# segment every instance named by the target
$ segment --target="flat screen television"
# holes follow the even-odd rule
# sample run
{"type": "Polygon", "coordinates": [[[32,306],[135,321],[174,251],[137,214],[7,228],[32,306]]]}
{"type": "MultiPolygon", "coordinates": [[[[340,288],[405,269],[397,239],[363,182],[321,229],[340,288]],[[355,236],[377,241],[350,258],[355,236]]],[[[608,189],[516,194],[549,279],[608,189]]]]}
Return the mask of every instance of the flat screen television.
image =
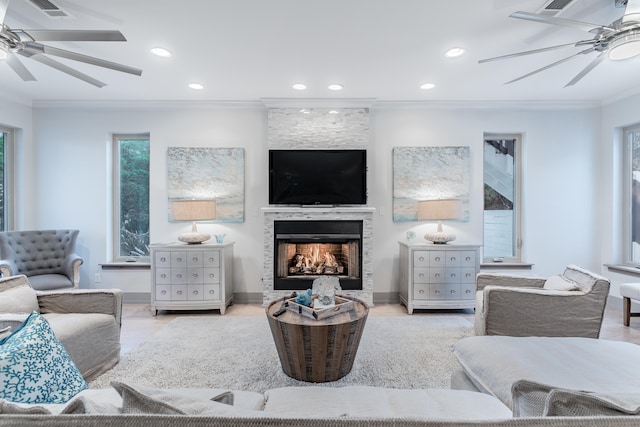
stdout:
{"type": "Polygon", "coordinates": [[[366,150],[360,149],[345,149],[328,150],[311,149],[307,150],[269,150],[269,204],[278,205],[362,205],[367,203],[367,192],[366,177],[367,167],[366,150]]]}

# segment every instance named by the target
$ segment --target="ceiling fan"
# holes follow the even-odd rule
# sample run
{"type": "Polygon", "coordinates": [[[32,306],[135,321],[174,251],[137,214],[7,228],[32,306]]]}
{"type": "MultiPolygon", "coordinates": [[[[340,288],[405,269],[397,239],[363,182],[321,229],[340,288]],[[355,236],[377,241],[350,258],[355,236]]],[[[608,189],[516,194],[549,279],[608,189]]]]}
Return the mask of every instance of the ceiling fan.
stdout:
{"type": "Polygon", "coordinates": [[[577,53],[523,75],[506,83],[509,84],[518,81],[566,62],[580,56],[595,52],[599,55],[577,74],[565,87],[574,85],[603,61],[608,58],[612,60],[623,60],[640,55],[640,0],[614,0],[616,7],[622,7],[626,5],[625,14],[619,19],[608,25],[602,25],[560,18],[539,14],[519,11],[510,15],[510,17],[577,29],[594,34],[593,38],[576,42],[516,53],[480,60],[481,63],[511,58],[565,48],[571,46],[585,48],[577,53]]]}
{"type": "Polygon", "coordinates": [[[33,81],[37,80],[19,59],[18,55],[34,60],[77,78],[100,88],[106,84],[53,59],[46,55],[55,56],[127,73],[139,76],[142,74],[142,70],[132,67],[81,54],[41,44],[40,41],[127,41],[120,31],[84,30],[33,30],[11,29],[4,22],[10,0],[0,0],[0,60],[4,60],[24,81],[33,81]]]}

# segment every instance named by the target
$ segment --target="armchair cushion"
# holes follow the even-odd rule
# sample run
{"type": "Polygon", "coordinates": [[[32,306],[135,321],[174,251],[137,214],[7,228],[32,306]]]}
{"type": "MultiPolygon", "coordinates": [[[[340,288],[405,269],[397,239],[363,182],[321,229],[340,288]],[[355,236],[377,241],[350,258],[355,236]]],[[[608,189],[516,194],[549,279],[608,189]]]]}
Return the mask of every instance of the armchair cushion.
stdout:
{"type": "Polygon", "coordinates": [[[543,285],[543,289],[551,290],[568,291],[581,290],[577,283],[563,276],[558,274],[559,275],[554,275],[548,278],[543,285]]]}
{"type": "Polygon", "coordinates": [[[23,275],[4,278],[0,278],[0,313],[30,313],[34,311],[39,312],[40,310],[38,303],[36,292],[30,285],[28,279],[23,275]]]}

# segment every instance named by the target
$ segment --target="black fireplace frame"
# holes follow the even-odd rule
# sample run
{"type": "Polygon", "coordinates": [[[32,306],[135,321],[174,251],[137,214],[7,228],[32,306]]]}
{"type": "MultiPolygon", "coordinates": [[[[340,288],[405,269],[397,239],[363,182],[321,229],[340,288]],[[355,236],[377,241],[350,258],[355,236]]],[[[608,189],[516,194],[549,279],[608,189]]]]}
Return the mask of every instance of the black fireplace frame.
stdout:
{"type": "Polygon", "coordinates": [[[343,290],[363,290],[362,274],[363,264],[362,254],[363,238],[363,220],[275,220],[274,225],[274,239],[273,246],[274,250],[273,267],[274,290],[291,291],[302,291],[311,288],[313,280],[321,275],[310,275],[306,277],[293,276],[284,278],[277,277],[278,266],[277,251],[279,240],[286,240],[290,242],[307,243],[317,242],[321,243],[342,242],[349,240],[358,240],[358,249],[359,277],[340,277],[340,285],[343,290]]]}

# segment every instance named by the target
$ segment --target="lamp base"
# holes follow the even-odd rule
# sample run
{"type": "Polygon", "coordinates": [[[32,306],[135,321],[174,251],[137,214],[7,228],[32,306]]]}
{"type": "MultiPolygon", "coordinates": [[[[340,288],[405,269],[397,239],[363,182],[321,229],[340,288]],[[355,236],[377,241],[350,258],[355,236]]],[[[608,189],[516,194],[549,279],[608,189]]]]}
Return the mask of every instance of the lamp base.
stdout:
{"type": "Polygon", "coordinates": [[[456,239],[455,235],[450,234],[439,231],[440,232],[436,232],[426,233],[424,236],[425,240],[430,241],[435,244],[445,244],[456,239]]]}
{"type": "Polygon", "coordinates": [[[200,244],[210,239],[212,237],[208,234],[199,232],[188,232],[190,233],[185,233],[179,236],[178,235],[178,240],[190,244],[200,244]]]}

